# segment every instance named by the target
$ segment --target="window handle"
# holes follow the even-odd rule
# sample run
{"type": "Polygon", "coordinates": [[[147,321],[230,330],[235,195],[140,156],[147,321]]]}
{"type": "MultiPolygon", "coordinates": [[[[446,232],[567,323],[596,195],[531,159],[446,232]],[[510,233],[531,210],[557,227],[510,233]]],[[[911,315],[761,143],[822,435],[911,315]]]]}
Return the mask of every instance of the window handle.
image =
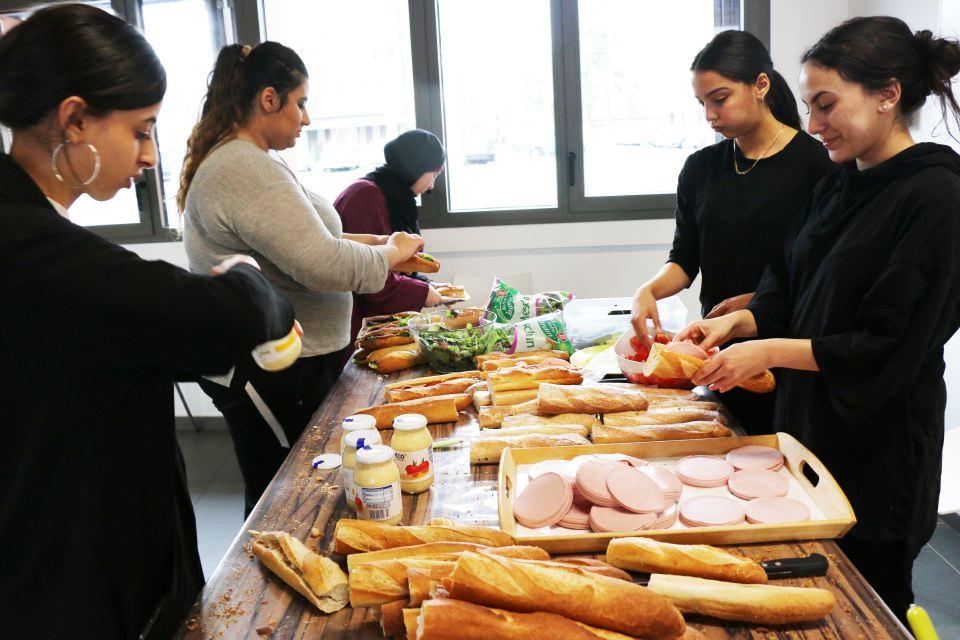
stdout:
{"type": "Polygon", "coordinates": [[[574,186],[576,182],[576,153],[571,152],[567,154],[568,167],[567,165],[568,175],[568,186],[574,186]]]}

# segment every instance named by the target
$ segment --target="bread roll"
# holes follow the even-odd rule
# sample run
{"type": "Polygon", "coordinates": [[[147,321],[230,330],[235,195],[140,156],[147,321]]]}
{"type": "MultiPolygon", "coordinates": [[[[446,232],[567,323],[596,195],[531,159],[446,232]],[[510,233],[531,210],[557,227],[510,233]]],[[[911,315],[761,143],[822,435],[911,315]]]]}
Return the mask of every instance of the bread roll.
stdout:
{"type": "Polygon", "coordinates": [[[473,406],[478,415],[482,407],[488,407],[492,405],[492,400],[490,392],[486,390],[478,390],[473,392],[473,406]]]}
{"type": "Polygon", "coordinates": [[[426,362],[426,355],[416,343],[410,343],[386,347],[372,351],[365,356],[364,363],[370,368],[382,374],[388,374],[422,364],[426,362]]]}
{"type": "Polygon", "coordinates": [[[659,407],[651,402],[651,407],[646,411],[634,411],[611,413],[605,414],[603,418],[603,424],[614,426],[634,426],[668,424],[675,424],[702,421],[711,421],[726,424],[726,418],[722,413],[693,406],[675,406],[659,407]]]}
{"type": "Polygon", "coordinates": [[[634,636],[652,639],[673,639],[684,633],[684,620],[679,612],[669,601],[646,589],[631,582],[594,574],[582,568],[545,566],[544,564],[496,557],[488,554],[465,552],[459,558],[452,574],[442,580],[442,590],[452,598],[520,612],[540,611],[564,616],[586,624],[634,636]]]}
{"type": "MultiPolygon", "coordinates": [[[[683,409],[698,409],[704,411],[708,411],[721,412],[724,408],[720,403],[704,400],[685,400],[662,397],[652,397],[650,401],[649,409],[656,410],[663,410],[672,408],[683,409]]],[[[622,412],[625,413],[636,413],[634,412],[622,412]]]]}
{"type": "Polygon", "coordinates": [[[487,437],[478,437],[471,440],[470,457],[470,464],[498,464],[503,450],[509,448],[525,448],[571,446],[589,445],[590,441],[584,437],[576,434],[559,434],[555,435],[533,434],[522,435],[487,437]]]}
{"type": "Polygon", "coordinates": [[[381,628],[385,638],[405,638],[406,634],[406,630],[403,617],[403,609],[411,607],[407,600],[398,600],[382,605],[381,610],[381,628]]]}
{"type": "MultiPolygon", "coordinates": [[[[671,351],[660,344],[654,343],[643,367],[643,374],[648,377],[691,379],[704,365],[706,361],[696,357],[671,351]]],[[[767,393],[773,391],[776,385],[774,376],[768,369],[738,384],[739,387],[757,393],[767,393]]]]}
{"type": "Polygon", "coordinates": [[[490,390],[492,406],[511,406],[521,404],[537,398],[538,392],[536,388],[519,390],[507,390],[501,391],[491,388],[490,390]]]}
{"type": "Polygon", "coordinates": [[[567,413],[548,416],[542,416],[535,414],[525,413],[527,414],[510,415],[503,418],[500,426],[504,428],[513,427],[536,425],[569,424],[576,424],[586,426],[590,431],[595,426],[602,423],[596,415],[588,414],[567,413]]]}
{"type": "Polygon", "coordinates": [[[418,623],[420,610],[417,608],[403,608],[403,618],[406,631],[406,640],[417,640],[418,636],[418,623]]]}
{"type": "Polygon", "coordinates": [[[417,413],[425,416],[430,424],[456,422],[459,418],[459,412],[458,405],[462,405],[465,399],[467,407],[471,401],[468,394],[454,394],[454,395],[442,396],[399,402],[360,409],[353,413],[358,414],[365,414],[372,415],[377,421],[377,429],[387,429],[392,428],[393,420],[399,415],[407,413],[417,413]]]}
{"type": "Polygon", "coordinates": [[[252,550],[255,556],[276,575],[297,591],[322,612],[327,613],[338,611],[346,606],[348,599],[348,583],[347,576],[335,562],[310,550],[299,540],[282,531],[264,532],[251,531],[253,538],[252,550]]]}
{"type": "Polygon", "coordinates": [[[334,535],[334,551],[344,555],[360,552],[421,544],[431,542],[468,542],[497,547],[514,545],[515,541],[512,537],[498,529],[469,525],[400,526],[357,519],[341,519],[336,523],[334,535]]]}
{"type": "Polygon", "coordinates": [[[738,584],[685,576],[652,574],[649,583],[649,590],[667,598],[685,613],[693,613],[706,615],[721,619],[768,625],[779,625],[819,620],[827,616],[836,604],[833,594],[826,589],[816,588],[776,586],[760,584],[738,584]]]}
{"type": "Polygon", "coordinates": [[[632,640],[629,636],[584,624],[556,614],[539,612],[529,613],[519,613],[487,607],[458,600],[441,599],[425,601],[421,605],[418,621],[418,640],[484,640],[488,639],[511,640],[558,639],[571,640],[632,640]]]}
{"type": "Polygon", "coordinates": [[[537,401],[534,399],[527,402],[511,406],[492,406],[480,408],[478,421],[481,428],[495,428],[500,427],[504,418],[508,416],[536,412],[537,401]]]}
{"type": "Polygon", "coordinates": [[[767,574],[758,562],[712,546],[673,544],[642,537],[625,537],[611,539],[606,552],[607,562],[619,568],[648,573],[661,573],[682,575],[721,580],[729,582],[762,584],[767,582],[767,574]]]}
{"type": "Polygon", "coordinates": [[[501,352],[492,352],[485,354],[478,355],[475,359],[478,367],[483,371],[483,364],[488,361],[499,360],[525,360],[530,362],[532,358],[556,358],[569,361],[570,355],[564,351],[558,350],[531,350],[531,351],[509,354],[501,352]]]}
{"type": "Polygon", "coordinates": [[[541,367],[521,365],[513,367],[501,369],[489,372],[487,378],[492,390],[497,391],[536,389],[541,383],[546,382],[557,384],[580,384],[584,381],[582,375],[577,371],[568,367],[556,366],[541,367]]]}
{"type": "Polygon", "coordinates": [[[595,444],[623,443],[723,437],[728,437],[733,435],[730,429],[718,422],[689,422],[678,424],[666,424],[643,426],[610,426],[605,424],[595,427],[592,434],[592,439],[595,444]]]}
{"type": "Polygon", "coordinates": [[[535,424],[528,426],[504,427],[497,429],[481,429],[479,437],[485,438],[535,434],[545,435],[576,434],[587,438],[590,434],[590,428],[577,424],[535,424]]]}
{"type": "Polygon", "coordinates": [[[467,393],[468,389],[479,380],[479,372],[476,372],[476,376],[467,375],[454,377],[450,374],[446,376],[436,376],[408,381],[404,383],[396,383],[396,386],[387,386],[385,393],[385,400],[390,403],[398,402],[442,395],[467,393]]]}
{"type": "Polygon", "coordinates": [[[614,412],[647,410],[649,403],[643,392],[636,390],[620,389],[603,386],[568,386],[544,384],[540,387],[537,402],[537,413],[550,415],[568,413],[604,414],[614,412]]]}

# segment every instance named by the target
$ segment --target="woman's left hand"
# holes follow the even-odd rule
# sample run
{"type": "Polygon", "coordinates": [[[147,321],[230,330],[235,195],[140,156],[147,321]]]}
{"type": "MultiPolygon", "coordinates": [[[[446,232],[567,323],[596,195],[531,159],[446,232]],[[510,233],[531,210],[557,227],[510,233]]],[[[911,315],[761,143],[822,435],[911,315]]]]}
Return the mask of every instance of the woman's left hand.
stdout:
{"type": "Polygon", "coordinates": [[[692,381],[698,385],[707,386],[712,390],[724,393],[735,387],[740,383],[768,369],[770,365],[770,340],[755,340],[748,342],[732,345],[707,361],[705,365],[693,376],[692,381]]]}

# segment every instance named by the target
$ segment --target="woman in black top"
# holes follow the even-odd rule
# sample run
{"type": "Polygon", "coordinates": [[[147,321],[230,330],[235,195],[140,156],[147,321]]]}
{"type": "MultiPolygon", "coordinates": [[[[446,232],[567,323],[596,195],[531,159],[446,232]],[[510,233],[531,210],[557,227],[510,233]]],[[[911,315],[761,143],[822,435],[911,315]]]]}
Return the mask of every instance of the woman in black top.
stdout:
{"type": "Polygon", "coordinates": [[[0,337],[0,619],[4,638],[170,638],[203,585],[193,513],[173,426],[173,383],[178,375],[222,372],[260,343],[286,335],[293,322],[293,308],[245,258],[232,258],[217,267],[218,277],[194,275],[163,262],[149,262],[69,221],[69,206],[84,193],[100,201],[109,199],[158,159],[152,130],[166,86],[164,69],[138,31],[103,11],[84,5],[67,5],[41,11],[0,38],[0,122],[14,130],[10,155],[0,154],[0,337]]]}
{"type": "MultiPolygon", "coordinates": [[[[765,268],[778,252],[814,185],[834,168],[821,145],[800,130],[801,124],[794,97],[782,76],[774,69],[767,49],[754,35],[740,31],[722,31],[695,57],[692,67],[694,91],[711,126],[727,140],[693,153],[685,163],[678,180],[675,236],[667,264],[635,293],[633,325],[641,340],[647,340],[647,318],[660,330],[656,301],[688,288],[700,272],[702,276],[700,296],[703,317],[710,318],[744,308],[751,298],[765,268]]],[[[722,401],[749,433],[772,433],[774,394],[759,395],[736,389],[724,395],[722,401]]]]}
{"type": "Polygon", "coordinates": [[[762,338],[730,347],[709,362],[694,380],[721,391],[766,368],[780,367],[775,428],[795,435],[823,461],[844,490],[856,513],[857,525],[839,544],[898,617],[903,618],[912,599],[911,580],[912,563],[935,528],[944,430],[945,393],[943,347],[960,325],[960,159],[948,146],[913,142],[906,124],[931,93],[940,96],[943,112],[960,112],[949,81],[960,71],[960,45],[922,31],[914,35],[902,21],[887,16],[851,19],[830,31],[802,57],[801,92],[810,109],[809,132],[818,135],[840,169],[818,185],[784,254],[771,264],[748,308],[720,318],[694,323],[679,336],[707,348],[737,337],[762,338]]]}

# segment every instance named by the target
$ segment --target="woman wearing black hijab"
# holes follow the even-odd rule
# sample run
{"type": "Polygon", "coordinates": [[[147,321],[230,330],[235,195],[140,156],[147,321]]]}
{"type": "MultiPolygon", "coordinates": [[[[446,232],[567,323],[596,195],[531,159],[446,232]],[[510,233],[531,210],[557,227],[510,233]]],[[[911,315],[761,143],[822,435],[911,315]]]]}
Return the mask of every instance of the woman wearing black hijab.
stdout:
{"type": "MultiPolygon", "coordinates": [[[[419,234],[420,228],[416,197],[432,189],[445,161],[445,150],[438,138],[428,131],[416,129],[405,132],[384,146],[385,164],[348,186],[333,203],[341,216],[344,233],[386,235],[400,231],[419,234]]],[[[372,294],[354,294],[351,342],[356,338],[363,317],[420,309],[425,306],[434,306],[440,303],[440,294],[424,279],[391,273],[382,291],[372,294]]]]}

